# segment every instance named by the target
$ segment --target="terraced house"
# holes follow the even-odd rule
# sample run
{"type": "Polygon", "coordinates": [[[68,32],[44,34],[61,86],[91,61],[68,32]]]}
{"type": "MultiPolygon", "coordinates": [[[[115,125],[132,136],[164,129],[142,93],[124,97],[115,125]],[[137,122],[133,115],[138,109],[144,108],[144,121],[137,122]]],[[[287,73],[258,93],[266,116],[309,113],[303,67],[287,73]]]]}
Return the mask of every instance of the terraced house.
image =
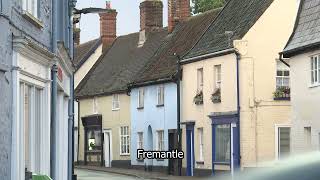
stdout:
{"type": "Polygon", "coordinates": [[[71,18],[73,9],[75,5],[73,1],[21,0],[0,0],[0,25],[1,29],[0,40],[0,107],[1,125],[0,132],[1,136],[0,159],[0,179],[24,180],[31,179],[33,175],[44,175],[56,180],[71,179],[71,149],[72,139],[69,133],[71,129],[73,109],[69,102],[73,101],[73,67],[71,63],[73,52],[73,32],[68,29],[72,26],[71,18]]]}
{"type": "Polygon", "coordinates": [[[292,109],[291,113],[292,121],[292,126],[288,126],[286,131],[291,132],[291,150],[292,154],[299,154],[319,150],[320,144],[320,124],[318,120],[320,115],[318,110],[319,94],[319,82],[320,72],[319,58],[320,48],[319,50],[320,37],[317,29],[319,29],[320,21],[318,15],[320,12],[320,1],[318,0],[313,1],[307,0],[302,0],[300,6],[298,15],[293,33],[282,53],[283,59],[290,68],[291,80],[291,95],[292,109]]]}
{"type": "MultiPolygon", "coordinates": [[[[180,102],[178,98],[180,95],[179,91],[180,81],[180,71],[178,65],[179,58],[186,54],[193,46],[213,21],[218,13],[220,9],[210,11],[190,18],[190,5],[189,0],[169,0],[168,7],[169,11],[168,18],[168,30],[169,34],[164,38],[163,42],[157,51],[151,59],[149,64],[142,69],[130,86],[131,110],[131,125],[132,129],[131,134],[131,164],[136,167],[151,169],[154,171],[162,171],[177,175],[179,174],[179,161],[171,159],[162,160],[160,159],[137,159],[137,149],[164,151],[169,151],[179,148],[178,131],[176,130],[180,127],[179,106],[180,102]]],[[[146,1],[143,3],[151,3],[154,1],[146,1]]],[[[162,3],[156,0],[153,2],[162,3]]],[[[183,170],[182,174],[186,174],[183,170]]]]}
{"type": "Polygon", "coordinates": [[[273,165],[264,162],[271,162],[286,155],[290,150],[288,142],[289,135],[286,127],[290,126],[291,122],[290,113],[290,99],[287,90],[289,86],[289,78],[288,70],[284,64],[280,62],[278,52],[282,50],[290,36],[292,31],[297,11],[297,1],[267,0],[258,1],[254,0],[230,0],[221,11],[197,43],[183,58],[181,62],[183,73],[181,84],[181,101],[183,132],[183,150],[187,153],[182,165],[187,168],[187,175],[193,176],[197,171],[214,173],[218,170],[233,170],[240,167],[245,168],[273,165]],[[281,28],[276,27],[275,24],[282,24],[281,28]]]}
{"type": "Polygon", "coordinates": [[[158,48],[162,40],[167,34],[167,30],[162,27],[162,11],[149,13],[142,3],[140,7],[141,27],[140,32],[130,34],[116,37],[116,16],[117,14],[115,10],[100,14],[100,24],[102,44],[103,44],[102,54],[97,61],[77,87],[76,92],[76,97],[79,103],[79,118],[81,118],[79,125],[79,154],[78,162],[83,164],[104,166],[109,167],[129,167],[131,150],[130,145],[131,122],[130,107],[131,103],[130,98],[127,94],[127,86],[141,69],[149,62],[149,60],[158,48]],[[153,16],[153,13],[159,13],[159,16],[153,16]]]}

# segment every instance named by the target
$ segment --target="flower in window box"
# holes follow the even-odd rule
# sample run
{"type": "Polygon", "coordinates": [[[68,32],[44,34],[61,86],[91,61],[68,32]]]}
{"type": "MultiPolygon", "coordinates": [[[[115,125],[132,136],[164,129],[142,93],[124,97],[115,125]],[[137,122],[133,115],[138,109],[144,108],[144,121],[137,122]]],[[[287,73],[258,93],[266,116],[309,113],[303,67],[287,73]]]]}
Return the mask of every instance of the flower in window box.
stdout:
{"type": "Polygon", "coordinates": [[[290,88],[288,87],[278,87],[274,93],[273,94],[275,99],[280,98],[290,98],[290,88]]]}
{"type": "Polygon", "coordinates": [[[215,91],[211,96],[211,101],[214,103],[221,103],[221,92],[220,88],[216,89],[215,91]]]}
{"type": "Polygon", "coordinates": [[[203,104],[203,92],[201,91],[199,91],[194,98],[194,102],[196,105],[200,105],[203,104]]]}

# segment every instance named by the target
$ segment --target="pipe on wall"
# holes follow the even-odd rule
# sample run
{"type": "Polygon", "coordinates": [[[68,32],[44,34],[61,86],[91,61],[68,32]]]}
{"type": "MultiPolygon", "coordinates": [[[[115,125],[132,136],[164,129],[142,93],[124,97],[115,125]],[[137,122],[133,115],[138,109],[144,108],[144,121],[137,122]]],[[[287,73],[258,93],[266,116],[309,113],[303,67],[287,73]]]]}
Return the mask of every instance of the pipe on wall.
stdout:
{"type": "Polygon", "coordinates": [[[56,163],[57,165],[56,156],[56,152],[57,136],[56,132],[57,128],[57,113],[56,115],[57,109],[57,75],[58,69],[57,65],[53,65],[51,71],[52,80],[51,91],[51,116],[50,135],[50,175],[52,179],[56,179],[56,163]]]}
{"type": "Polygon", "coordinates": [[[240,141],[241,143],[240,133],[241,129],[240,124],[241,115],[240,98],[240,74],[239,61],[241,60],[241,56],[236,50],[235,52],[236,56],[236,60],[237,76],[237,107],[238,121],[238,125],[237,123],[238,128],[237,135],[239,144],[238,153],[239,156],[237,162],[237,164],[240,168],[241,160],[241,148],[240,141]]]}
{"type": "MultiPolygon", "coordinates": [[[[181,127],[180,120],[181,122],[180,109],[180,89],[181,71],[181,67],[180,63],[181,59],[179,55],[175,54],[174,55],[178,58],[177,65],[177,75],[176,79],[177,91],[177,123],[178,141],[178,151],[181,151],[182,149],[182,144],[181,127]]],[[[178,175],[181,176],[182,164],[182,160],[179,159],[178,162],[178,175]]]]}

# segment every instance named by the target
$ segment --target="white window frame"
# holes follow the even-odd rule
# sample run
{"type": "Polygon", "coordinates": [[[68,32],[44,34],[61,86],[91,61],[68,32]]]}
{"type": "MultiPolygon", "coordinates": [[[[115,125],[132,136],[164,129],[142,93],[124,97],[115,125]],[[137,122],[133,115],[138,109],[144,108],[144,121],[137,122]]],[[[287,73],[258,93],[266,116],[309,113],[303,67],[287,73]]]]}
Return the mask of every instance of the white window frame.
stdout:
{"type": "Polygon", "coordinates": [[[113,94],[112,99],[112,111],[115,111],[120,110],[120,95],[118,94],[113,94]]]}
{"type": "Polygon", "coordinates": [[[204,141],[203,137],[204,139],[203,132],[204,134],[203,129],[204,128],[198,128],[198,132],[199,144],[199,160],[200,162],[204,162],[204,141]]]}
{"type": "MultiPolygon", "coordinates": [[[[19,81],[20,93],[20,102],[19,107],[20,105],[20,119],[23,124],[23,137],[26,137],[25,130],[24,110],[25,100],[25,87],[28,86],[29,88],[29,93],[28,102],[29,100],[28,108],[29,114],[28,141],[29,145],[28,150],[29,162],[26,168],[34,173],[40,173],[41,165],[42,138],[42,132],[43,124],[41,120],[43,119],[44,115],[43,111],[45,111],[43,106],[44,100],[45,90],[44,88],[26,81],[19,81]],[[38,102],[36,102],[37,98],[36,97],[38,89],[39,91],[39,97],[38,102]]],[[[25,142],[23,139],[23,147],[22,149],[24,154],[26,151],[25,146],[25,142]]],[[[24,164],[26,159],[24,158],[24,164]]]]}
{"type": "Polygon", "coordinates": [[[199,68],[197,70],[197,91],[198,93],[203,91],[204,81],[203,83],[204,77],[204,71],[203,67],[199,68]]]}
{"type": "Polygon", "coordinates": [[[143,132],[138,132],[137,135],[137,149],[143,149],[143,132]]]}
{"type": "Polygon", "coordinates": [[[157,150],[160,151],[164,151],[165,149],[164,134],[164,130],[157,130],[157,150]],[[162,137],[161,139],[159,138],[162,137]]]}
{"type": "Polygon", "coordinates": [[[277,89],[281,87],[283,87],[290,88],[290,68],[288,67],[280,61],[278,59],[276,62],[277,66],[276,71],[276,87],[277,89]],[[289,80],[289,83],[286,87],[284,84],[284,80],[287,79],[289,80]],[[281,78],[281,85],[278,85],[277,83],[279,78],[280,80],[281,78]],[[278,71],[281,71],[282,73],[282,75],[278,75],[278,71]],[[288,76],[285,76],[285,74],[286,70],[289,74],[288,76]],[[281,66],[280,64],[282,64],[282,68],[281,66]]]}
{"type": "Polygon", "coordinates": [[[22,6],[24,11],[36,18],[39,18],[39,14],[38,9],[40,1],[41,0],[22,0],[22,6]]]}
{"type": "MultiPolygon", "coordinates": [[[[289,124],[275,124],[275,160],[278,161],[279,161],[279,128],[290,128],[290,133],[293,133],[292,132],[292,126],[289,124]]],[[[291,146],[291,134],[290,135],[290,150],[292,149],[291,146]]]]}
{"type": "Polygon", "coordinates": [[[158,85],[157,92],[157,105],[162,106],[160,105],[164,105],[164,85],[160,85],[159,87],[158,85]]]}
{"type": "Polygon", "coordinates": [[[315,55],[310,57],[310,78],[311,86],[319,86],[320,84],[320,73],[319,75],[320,71],[320,55],[315,55]],[[316,63],[316,68],[315,66],[316,63]]]}
{"type": "Polygon", "coordinates": [[[129,130],[130,132],[129,126],[122,126],[119,128],[120,146],[120,155],[130,155],[130,134],[129,130]],[[123,153],[122,148],[123,146],[127,146],[125,150],[124,151],[123,153]],[[122,135],[122,132],[125,132],[125,129],[127,133],[123,133],[122,135]]]}
{"type": "Polygon", "coordinates": [[[222,79],[222,65],[220,64],[216,65],[214,67],[214,76],[215,74],[214,78],[215,82],[214,85],[215,89],[221,89],[222,79]]]}
{"type": "Polygon", "coordinates": [[[145,92],[144,88],[139,88],[138,91],[138,108],[143,108],[144,106],[144,95],[145,94],[144,90],[145,92]]]}

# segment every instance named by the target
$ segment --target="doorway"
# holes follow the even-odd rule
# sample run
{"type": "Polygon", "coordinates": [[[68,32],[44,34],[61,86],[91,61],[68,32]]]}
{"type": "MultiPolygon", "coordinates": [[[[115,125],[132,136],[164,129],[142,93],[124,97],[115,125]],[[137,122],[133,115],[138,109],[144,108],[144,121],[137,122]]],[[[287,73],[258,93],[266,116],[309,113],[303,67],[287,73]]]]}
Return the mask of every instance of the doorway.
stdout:
{"type": "MultiPolygon", "coordinates": [[[[152,151],[154,150],[153,147],[153,134],[151,126],[149,124],[148,128],[147,139],[147,149],[148,151],[152,151]]],[[[153,159],[147,159],[147,170],[152,171],[153,161],[153,159]]]]}
{"type": "Polygon", "coordinates": [[[112,155],[112,131],[110,130],[104,130],[104,157],[105,167],[111,167],[112,155]]]}
{"type": "MultiPolygon", "coordinates": [[[[176,129],[170,129],[172,130],[168,130],[168,151],[172,151],[173,150],[178,149],[178,134],[176,129]]],[[[168,162],[168,174],[173,175],[178,175],[178,159],[169,159],[168,162]]]]}

